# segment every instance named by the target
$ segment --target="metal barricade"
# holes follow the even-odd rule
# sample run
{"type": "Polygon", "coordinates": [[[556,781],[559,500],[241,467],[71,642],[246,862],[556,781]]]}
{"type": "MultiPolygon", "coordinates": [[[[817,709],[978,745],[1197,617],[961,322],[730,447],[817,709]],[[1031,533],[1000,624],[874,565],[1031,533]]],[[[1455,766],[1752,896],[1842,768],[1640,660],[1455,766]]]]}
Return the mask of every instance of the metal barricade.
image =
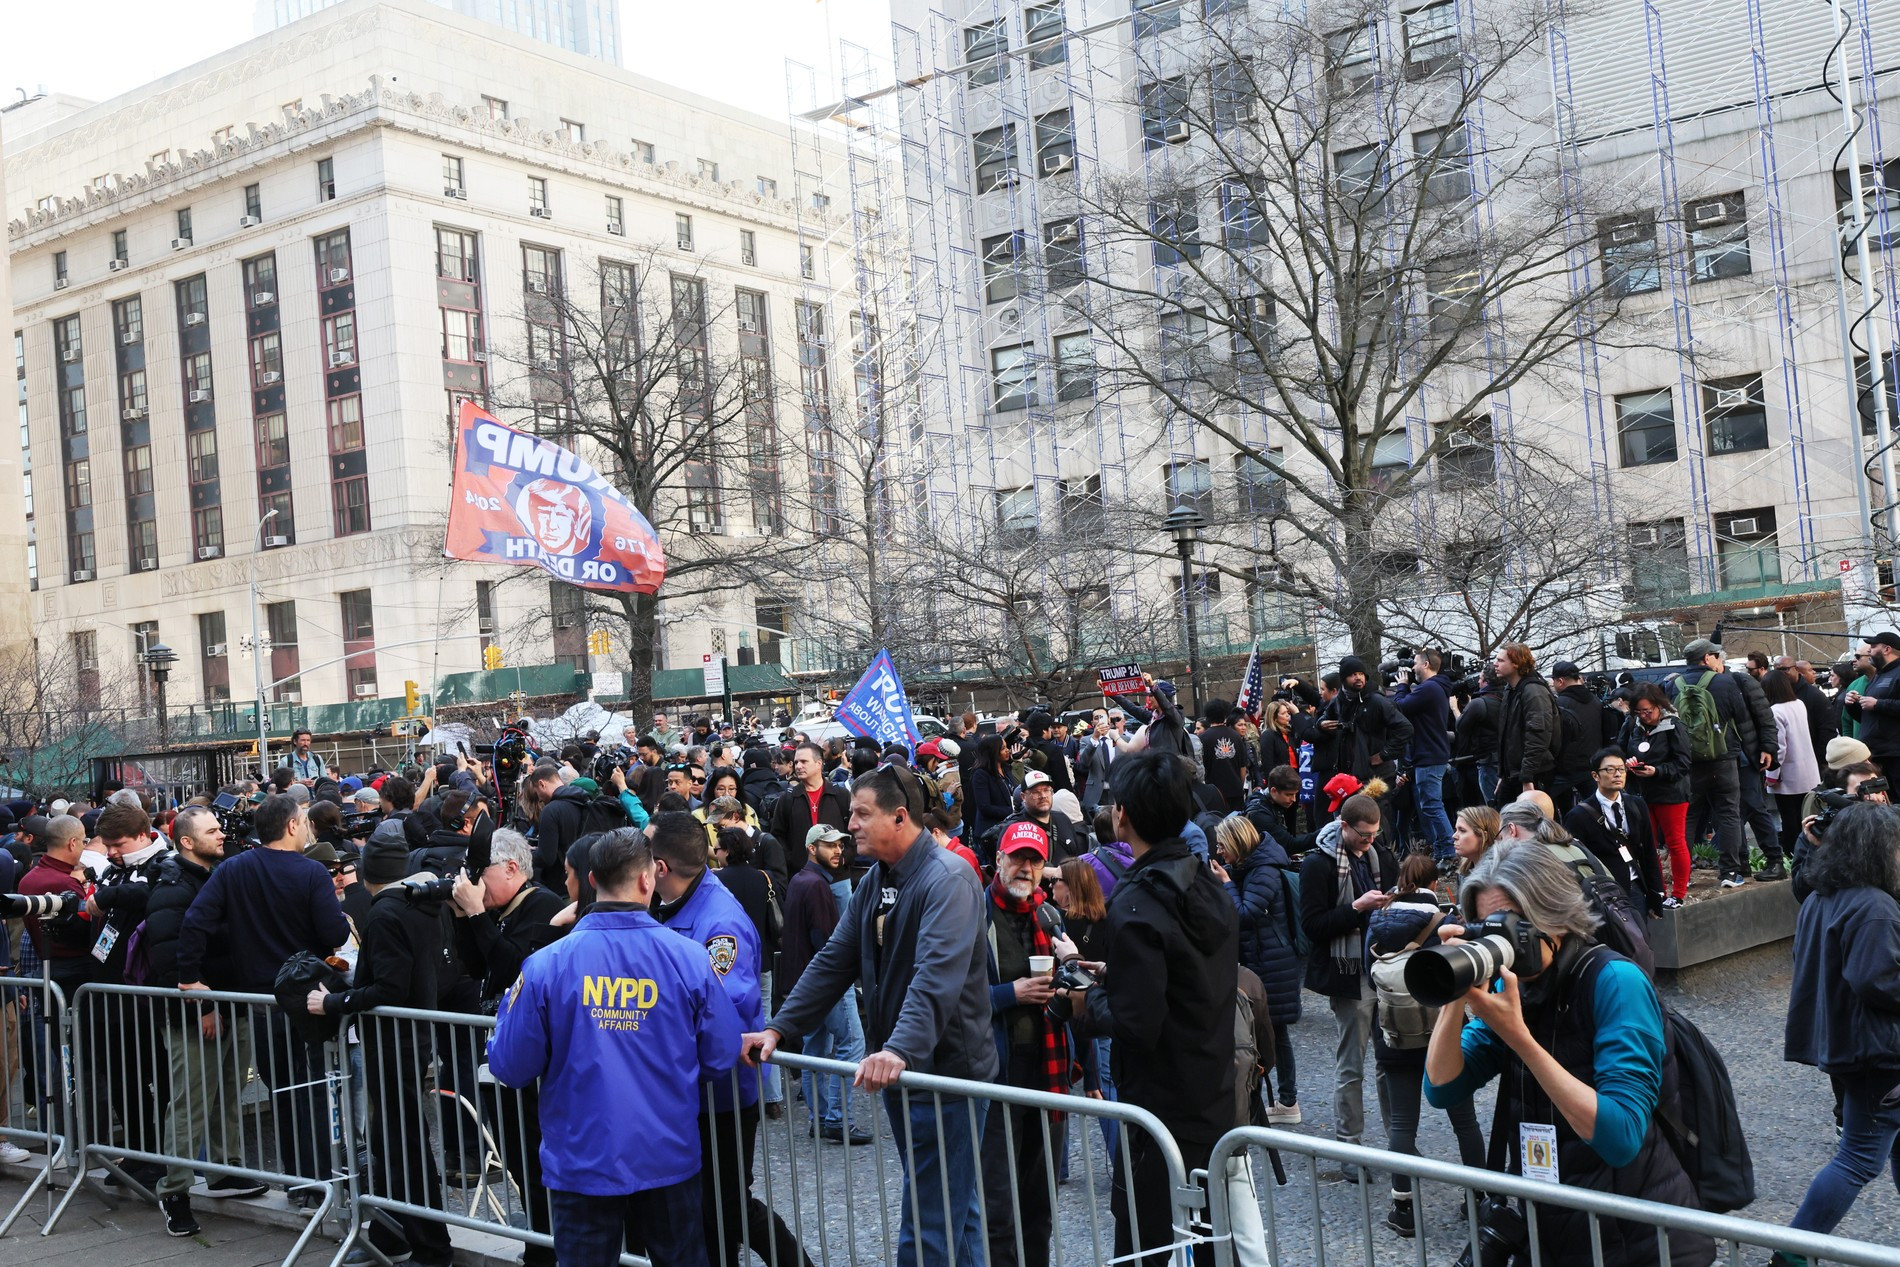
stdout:
{"type": "Polygon", "coordinates": [[[1770,1251],[1853,1267],[1900,1267],[1900,1249],[1555,1183],[1546,1182],[1268,1128],[1245,1127],[1229,1133],[1215,1146],[1203,1181],[1208,1195],[1212,1234],[1220,1267],[1265,1267],[1269,1264],[1310,1264],[1314,1267],[1378,1267],[1385,1264],[1443,1265],[1469,1250],[1475,1263],[1502,1263],[1505,1255],[1486,1233],[1480,1204],[1485,1196],[1513,1199],[1525,1214],[1529,1249],[1512,1261],[1547,1267],[1550,1259],[1538,1222],[1565,1211],[1583,1214],[1588,1244],[1574,1246],[1568,1259],[1605,1267],[1605,1224],[1616,1238],[1635,1234],[1646,1248],[1653,1232],[1654,1248],[1640,1259],[1647,1264],[1670,1262],[1673,1237],[1708,1237],[1729,1267],[1764,1263],[1770,1251]],[[1377,1222],[1387,1174],[1411,1176],[1415,1234],[1409,1243],[1377,1222]],[[1290,1177],[1284,1192],[1270,1181],[1249,1187],[1255,1171],[1254,1150],[1271,1151],[1285,1163],[1290,1177]],[[1325,1184],[1319,1176],[1322,1161],[1344,1173],[1346,1180],[1325,1184]],[[1762,1251],[1758,1260],[1743,1259],[1744,1245],[1762,1251]],[[1234,1197],[1255,1191],[1254,1204],[1234,1197]]]}
{"type": "Polygon", "coordinates": [[[69,1011],[71,1144],[79,1172],[42,1231],[50,1235],[83,1185],[116,1207],[116,1199],[89,1174],[98,1165],[128,1191],[147,1201],[188,1192],[201,1170],[213,1183],[225,1179],[283,1187],[292,1203],[312,1213],[284,1263],[295,1261],[331,1210],[347,1202],[356,1153],[347,1082],[337,1043],[314,1044],[301,1037],[272,996],[87,983],[74,994],[69,1011]],[[144,1168],[163,1169],[156,1178],[144,1168]]]}
{"type": "Polygon", "coordinates": [[[0,1236],[9,1231],[35,1195],[44,1189],[50,1196],[50,1179],[71,1153],[70,1125],[65,1088],[68,1055],[64,1039],[66,1031],[66,1002],[63,991],[48,978],[0,976],[0,1077],[0,1137],[15,1146],[30,1145],[43,1153],[38,1171],[29,1180],[22,1194],[0,1219],[0,1236]]]}

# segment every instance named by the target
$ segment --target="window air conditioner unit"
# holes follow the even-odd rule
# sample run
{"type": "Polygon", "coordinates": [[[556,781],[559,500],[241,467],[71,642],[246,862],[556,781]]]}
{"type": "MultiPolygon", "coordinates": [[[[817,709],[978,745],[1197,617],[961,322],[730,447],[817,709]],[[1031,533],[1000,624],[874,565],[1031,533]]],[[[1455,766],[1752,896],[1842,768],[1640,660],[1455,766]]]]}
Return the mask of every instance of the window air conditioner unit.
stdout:
{"type": "MultiPolygon", "coordinates": [[[[1447,447],[1452,449],[1475,448],[1479,445],[1478,439],[1468,432],[1459,431],[1451,434],[1447,439],[1447,447]]],[[[1642,530],[1653,532],[1653,529],[1642,530]]]]}
{"type": "Polygon", "coordinates": [[[71,572],[71,582],[76,583],[90,582],[93,578],[93,572],[89,569],[80,569],[71,572]]]}
{"type": "Polygon", "coordinates": [[[301,705],[301,694],[300,690],[285,691],[281,702],[294,705],[301,705]]]}
{"type": "Polygon", "coordinates": [[[69,349],[62,352],[61,357],[63,363],[72,364],[80,362],[82,354],[79,349],[69,349]]]}
{"type": "Polygon", "coordinates": [[[1057,154],[1045,157],[1043,164],[1043,172],[1045,176],[1053,176],[1062,174],[1072,171],[1076,165],[1073,155],[1065,154],[1057,154]]]}
{"type": "Polygon", "coordinates": [[[67,289],[71,283],[68,278],[59,278],[55,280],[53,288],[57,291],[67,289]]]}
{"type": "Polygon", "coordinates": [[[175,251],[186,249],[192,245],[192,239],[188,237],[180,237],[171,239],[170,246],[175,251]]]}
{"type": "Polygon", "coordinates": [[[108,262],[108,268],[109,272],[117,272],[129,269],[129,261],[122,259],[114,258],[108,262]]]}
{"type": "Polygon", "coordinates": [[[263,545],[267,548],[274,548],[281,547],[288,544],[288,537],[284,535],[270,535],[263,538],[263,545]]]}
{"type": "Polygon", "coordinates": [[[192,389],[188,395],[189,403],[195,404],[209,402],[212,398],[212,392],[207,389],[192,389]]]}
{"type": "Polygon", "coordinates": [[[141,342],[141,336],[140,332],[134,331],[126,331],[121,333],[121,344],[128,346],[135,345],[141,342]]]}
{"type": "Polygon", "coordinates": [[[194,327],[204,324],[206,320],[206,313],[193,311],[185,314],[183,322],[186,327],[194,327]]]}
{"type": "Polygon", "coordinates": [[[222,643],[206,645],[205,652],[206,657],[222,657],[227,655],[227,645],[222,643]]]}
{"type": "Polygon", "coordinates": [[[1051,227],[1048,240],[1052,243],[1073,243],[1079,239],[1079,233],[1077,225],[1073,222],[1066,222],[1051,227]]]}
{"type": "Polygon", "coordinates": [[[354,695],[359,698],[372,697],[376,694],[377,687],[373,684],[367,683],[360,683],[354,687],[354,695]]]}
{"type": "Polygon", "coordinates": [[[158,566],[158,560],[149,558],[140,560],[138,564],[138,570],[142,572],[156,570],[158,566]]]}
{"type": "Polygon", "coordinates": [[[1752,403],[1750,394],[1745,388],[1721,388],[1714,393],[1714,404],[1716,408],[1725,410],[1746,408],[1752,403]]]}
{"type": "Polygon", "coordinates": [[[277,384],[282,381],[282,373],[278,371],[263,371],[259,377],[260,383],[267,386],[277,384]]]}
{"type": "Polygon", "coordinates": [[[1717,200],[1698,204],[1693,209],[1692,216],[1695,226],[1715,226],[1727,223],[1729,219],[1729,206],[1725,201],[1717,200]]]}
{"type": "MultiPolygon", "coordinates": [[[[204,546],[197,549],[197,558],[201,561],[214,559],[221,557],[222,551],[220,546],[204,546]]],[[[217,644],[217,649],[208,654],[223,654],[223,644],[217,644]]]]}
{"type": "Polygon", "coordinates": [[[1184,121],[1176,121],[1168,125],[1165,135],[1165,140],[1170,143],[1177,143],[1186,141],[1189,137],[1190,131],[1189,125],[1184,121]]]}
{"type": "Polygon", "coordinates": [[[1758,532],[1758,517],[1754,516],[1732,518],[1729,522],[1726,535],[1735,538],[1750,537],[1758,532]]]}
{"type": "Polygon", "coordinates": [[[253,306],[265,306],[275,302],[274,292],[268,291],[253,292],[252,298],[253,306]]]}
{"type": "Polygon", "coordinates": [[[444,192],[444,196],[451,199],[462,200],[466,200],[467,196],[465,189],[456,187],[445,187],[444,192]]]}
{"type": "Polygon", "coordinates": [[[348,281],[350,277],[350,272],[348,268],[331,268],[328,273],[330,284],[339,284],[348,281]]]}
{"type": "Polygon", "coordinates": [[[1612,228],[1609,234],[1609,239],[1612,244],[1624,244],[1636,241],[1639,237],[1638,226],[1633,223],[1628,223],[1612,228]]]}
{"type": "Polygon", "coordinates": [[[129,406],[122,409],[122,421],[135,421],[146,417],[148,411],[143,407],[129,406]]]}
{"type": "Polygon", "coordinates": [[[353,359],[352,354],[341,352],[330,353],[329,362],[330,369],[340,368],[351,364],[353,359]]]}
{"type": "Polygon", "coordinates": [[[620,236],[625,236],[625,228],[623,224],[608,221],[607,230],[611,235],[620,236]]]}
{"type": "Polygon", "coordinates": [[[477,363],[487,363],[489,359],[489,353],[484,350],[474,350],[470,356],[470,361],[477,363]]]}
{"type": "Polygon", "coordinates": [[[1257,103],[1251,99],[1244,99],[1235,103],[1233,113],[1236,122],[1251,122],[1256,118],[1257,110],[1257,103]]]}
{"type": "Polygon", "coordinates": [[[1016,169],[1010,168],[1002,170],[993,187],[997,188],[1014,187],[1020,182],[1020,172],[1016,169]]]}
{"type": "Polygon", "coordinates": [[[251,228],[258,227],[261,223],[260,217],[250,215],[240,216],[239,225],[242,228],[251,228]]]}
{"type": "Polygon", "coordinates": [[[544,207],[530,207],[530,215],[535,218],[547,219],[551,219],[551,209],[544,207]]]}
{"type": "Polygon", "coordinates": [[[544,280],[529,278],[526,283],[526,288],[530,293],[539,294],[548,294],[548,285],[544,280]]]}
{"type": "Polygon", "coordinates": [[[1631,547],[1641,549],[1654,548],[1660,545],[1660,530],[1654,526],[1631,527],[1629,534],[1629,543],[1631,547]]]}

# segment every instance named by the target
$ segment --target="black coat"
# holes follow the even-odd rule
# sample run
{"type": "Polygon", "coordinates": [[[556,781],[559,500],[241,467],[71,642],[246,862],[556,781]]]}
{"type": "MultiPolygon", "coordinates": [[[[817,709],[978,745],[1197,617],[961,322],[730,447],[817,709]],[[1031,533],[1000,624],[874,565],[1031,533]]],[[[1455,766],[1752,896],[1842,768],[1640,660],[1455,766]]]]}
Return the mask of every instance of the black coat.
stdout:
{"type": "MultiPolygon", "coordinates": [[[[1365,981],[1363,975],[1342,976],[1334,966],[1329,946],[1334,938],[1355,928],[1363,934],[1370,920],[1370,911],[1360,911],[1340,902],[1336,856],[1323,848],[1314,848],[1301,864],[1301,926],[1313,946],[1305,970],[1305,986],[1328,997],[1359,998],[1365,981]]],[[[1393,886],[1398,880],[1398,864],[1392,852],[1383,844],[1375,844],[1372,850],[1375,886],[1384,890],[1393,886]]],[[[1338,849],[1338,819],[1320,833],[1338,849]]]]}
{"type": "Polygon", "coordinates": [[[1647,804],[1640,797],[1626,792],[1620,800],[1625,817],[1625,831],[1619,835],[1607,819],[1593,790],[1584,790],[1564,821],[1564,827],[1620,881],[1635,905],[1646,909],[1653,918],[1662,914],[1664,893],[1657,839],[1647,804]]]}
{"type": "Polygon", "coordinates": [[[1580,738],[1574,745],[1566,744],[1558,759],[1557,771],[1571,780],[1573,787],[1588,787],[1592,756],[1602,743],[1604,709],[1596,694],[1583,684],[1577,682],[1556,693],[1560,707],[1567,707],[1578,717],[1580,738]]]}
{"type": "Polygon", "coordinates": [[[1900,658],[1873,675],[1862,689],[1860,703],[1846,706],[1845,712],[1859,722],[1858,738],[1868,746],[1876,761],[1900,754],[1900,658]]]}
{"type": "MultiPolygon", "coordinates": [[[[177,942],[186,911],[210,877],[212,871],[176,854],[164,858],[145,905],[142,941],[148,961],[148,985],[175,987],[180,984],[177,971],[177,942]]],[[[223,934],[209,935],[203,963],[203,979],[215,989],[233,980],[223,934]]]]}
{"type": "MultiPolygon", "coordinates": [[[[768,904],[772,894],[772,882],[765,871],[753,864],[728,864],[718,872],[720,882],[736,899],[758,934],[765,958],[764,968],[770,970],[773,955],[780,949],[779,939],[767,935],[768,904]]],[[[782,916],[783,890],[778,890],[782,916]]]]}
{"type": "Polygon", "coordinates": [[[1350,772],[1363,783],[1377,773],[1390,784],[1394,781],[1398,762],[1413,738],[1414,726],[1385,695],[1370,689],[1361,692],[1339,691],[1320,713],[1321,722],[1337,721],[1342,724],[1332,732],[1338,745],[1336,772],[1350,772]]]}
{"type": "Polygon", "coordinates": [[[1235,1125],[1235,1060],[1234,1023],[1238,974],[1237,920],[1233,903],[1181,838],[1174,838],[1154,846],[1136,860],[1116,887],[1108,905],[1111,952],[1105,983],[1086,992],[1086,1012],[1078,1015],[1079,1028],[1111,1039],[1112,1070],[1120,1099],[1151,1111],[1179,1142],[1209,1146],[1235,1125]]]}
{"type": "MultiPolygon", "coordinates": [[[[1554,776],[1563,734],[1553,692],[1542,677],[1533,672],[1505,691],[1499,729],[1498,766],[1506,800],[1514,799],[1523,781],[1548,784],[1554,776]]],[[[1483,789],[1489,796],[1494,789],[1483,789]]]]}
{"type": "Polygon", "coordinates": [[[584,789],[569,785],[558,788],[549,802],[541,809],[536,825],[534,852],[534,879],[549,889],[564,890],[566,857],[569,849],[582,835],[586,807],[591,797],[584,789]]]}
{"type": "MultiPolygon", "coordinates": [[[[1748,674],[1730,671],[1713,674],[1708,683],[1708,688],[1716,703],[1731,753],[1739,750],[1752,765],[1764,752],[1772,758],[1778,755],[1775,723],[1772,710],[1759,683],[1748,674]]],[[[1698,682],[1703,674],[1692,669],[1685,672],[1684,682],[1698,682]]],[[[1895,704],[1895,720],[1900,722],[1900,701],[1895,704]]],[[[1896,726],[1896,734],[1900,734],[1900,726],[1896,726]]]]}
{"type": "Polygon", "coordinates": [[[1796,695],[1806,710],[1811,743],[1817,757],[1825,754],[1826,746],[1838,733],[1836,707],[1816,684],[1803,682],[1796,687],[1796,695]]]}
{"type": "MultiPolygon", "coordinates": [[[[760,824],[783,844],[788,875],[796,873],[807,861],[806,837],[813,823],[808,794],[803,787],[793,786],[780,796],[771,815],[771,822],[760,824]]],[[[847,873],[856,856],[855,844],[849,834],[850,794],[843,788],[827,780],[821,786],[818,823],[832,826],[846,833],[844,848],[844,865],[847,873]]]]}
{"type": "Polygon", "coordinates": [[[326,1015],[353,1014],[377,1007],[437,1008],[438,979],[444,957],[441,902],[413,900],[401,885],[391,885],[373,895],[369,916],[359,931],[363,943],[350,990],[328,996],[325,1002],[326,1015]]]}
{"type": "Polygon", "coordinates": [[[551,920],[568,904],[565,895],[529,882],[509,905],[495,911],[456,920],[456,934],[463,964],[470,975],[480,979],[483,1011],[500,999],[520,974],[522,964],[531,953],[557,941],[565,930],[551,926],[551,920]]]}
{"type": "MultiPolygon", "coordinates": [[[[1480,762],[1496,762],[1498,750],[1498,732],[1502,711],[1500,693],[1496,687],[1486,687],[1470,700],[1461,711],[1455,726],[1455,734],[1452,753],[1454,758],[1472,758],[1480,762]]],[[[1493,789],[1487,788],[1481,790],[1484,796],[1489,797],[1493,789]]]]}
{"type": "Polygon", "coordinates": [[[1007,777],[980,766],[974,766],[964,782],[965,796],[965,824],[963,838],[968,844],[979,841],[986,832],[1004,821],[1013,811],[1011,791],[1007,777]]]}
{"type": "Polygon", "coordinates": [[[1666,714],[1653,730],[1645,730],[1633,713],[1624,723],[1617,745],[1624,753],[1626,761],[1635,760],[1654,767],[1656,772],[1647,776],[1630,775],[1627,787],[1649,804],[1670,805],[1688,803],[1691,794],[1690,779],[1691,756],[1687,737],[1674,714],[1666,714]]]}
{"type": "Polygon", "coordinates": [[[1812,1065],[1834,1075],[1900,1070],[1900,902],[1883,890],[1857,886],[1831,893],[1814,893],[1800,906],[1793,952],[1793,978],[1784,1041],[1784,1060],[1812,1065]]]}

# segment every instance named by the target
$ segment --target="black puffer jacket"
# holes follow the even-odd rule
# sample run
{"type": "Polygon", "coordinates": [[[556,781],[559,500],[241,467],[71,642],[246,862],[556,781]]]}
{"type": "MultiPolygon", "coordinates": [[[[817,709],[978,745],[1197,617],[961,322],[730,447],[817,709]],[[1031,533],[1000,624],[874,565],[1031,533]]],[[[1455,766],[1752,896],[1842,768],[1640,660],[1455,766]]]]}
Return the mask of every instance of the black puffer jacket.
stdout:
{"type": "Polygon", "coordinates": [[[1247,858],[1232,868],[1225,888],[1238,912],[1239,962],[1257,975],[1266,989],[1272,1019],[1279,1027],[1297,1022],[1301,1015],[1301,982],[1302,964],[1290,941],[1288,912],[1291,890],[1282,868],[1290,864],[1287,854],[1275,840],[1263,838],[1247,858]]]}
{"type": "Polygon", "coordinates": [[[543,807],[537,820],[534,854],[535,880],[545,887],[558,891],[565,889],[565,861],[569,847],[581,837],[586,807],[591,798],[584,789],[568,785],[558,788],[547,805],[543,807]]]}
{"type": "Polygon", "coordinates": [[[1547,784],[1553,777],[1562,740],[1561,724],[1554,696],[1548,684],[1540,675],[1533,672],[1505,691],[1499,730],[1498,765],[1507,800],[1514,799],[1523,781],[1547,784]]]}
{"type": "Polygon", "coordinates": [[[1579,723],[1579,740],[1574,744],[1566,744],[1558,758],[1557,771],[1571,781],[1571,786],[1587,786],[1592,756],[1601,745],[1600,738],[1603,732],[1603,707],[1597,696],[1585,685],[1579,683],[1566,687],[1556,695],[1559,708],[1567,708],[1577,716],[1579,723]]]}
{"type": "Polygon", "coordinates": [[[1629,777],[1627,787],[1650,805],[1685,804],[1690,798],[1690,752],[1687,738],[1675,714],[1667,713],[1652,731],[1644,728],[1634,713],[1624,724],[1617,743],[1627,761],[1634,760],[1656,768],[1653,775],[1629,777]]]}
{"type": "MultiPolygon", "coordinates": [[[[177,969],[177,943],[187,909],[210,878],[211,870],[175,854],[167,856],[160,866],[145,907],[142,940],[148,963],[148,985],[174,987],[180,984],[177,969]]],[[[234,979],[228,961],[228,949],[222,934],[212,934],[207,940],[202,979],[214,989],[229,989],[234,979]]]]}

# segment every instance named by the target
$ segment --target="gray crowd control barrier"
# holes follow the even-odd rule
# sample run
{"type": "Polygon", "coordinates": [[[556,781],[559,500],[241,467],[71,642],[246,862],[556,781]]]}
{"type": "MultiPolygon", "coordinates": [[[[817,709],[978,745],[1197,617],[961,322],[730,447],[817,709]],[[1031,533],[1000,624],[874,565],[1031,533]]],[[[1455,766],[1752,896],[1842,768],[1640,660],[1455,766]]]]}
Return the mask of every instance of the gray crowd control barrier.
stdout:
{"type": "Polygon", "coordinates": [[[37,1193],[50,1191],[50,1178],[72,1153],[65,1073],[69,1057],[66,1047],[66,1000],[62,990],[48,979],[0,976],[0,1072],[6,1080],[0,1088],[0,1136],[15,1146],[42,1153],[41,1166],[0,1221],[0,1236],[9,1231],[37,1193]]]}

